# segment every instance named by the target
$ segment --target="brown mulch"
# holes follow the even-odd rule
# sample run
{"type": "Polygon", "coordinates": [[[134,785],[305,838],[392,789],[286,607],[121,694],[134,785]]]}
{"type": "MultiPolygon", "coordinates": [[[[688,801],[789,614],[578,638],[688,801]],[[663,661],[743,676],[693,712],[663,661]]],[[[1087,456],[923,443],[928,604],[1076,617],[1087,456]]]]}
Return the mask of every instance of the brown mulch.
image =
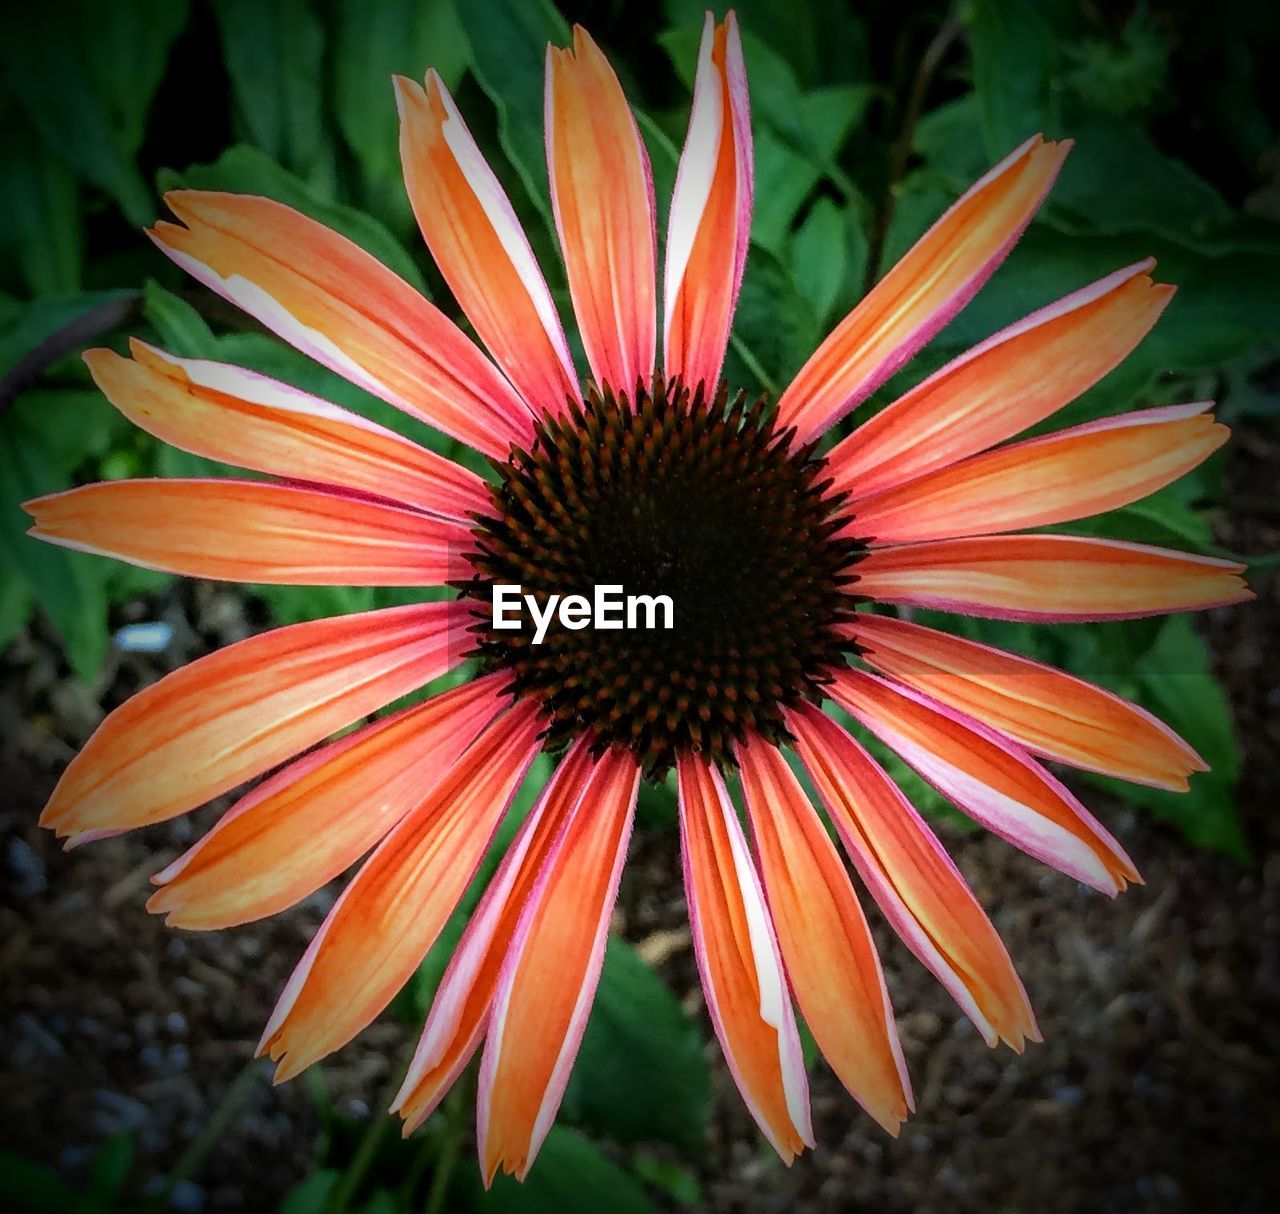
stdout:
{"type": "MultiPolygon", "coordinates": [[[[706,1157],[694,1162],[707,1211],[1052,1212],[1271,1210],[1280,1191],[1280,755],[1280,599],[1274,570],[1260,578],[1258,604],[1203,619],[1232,700],[1246,757],[1238,801],[1254,865],[1194,850],[1160,820],[1088,795],[1142,869],[1147,883],[1111,903],[983,835],[944,834],[1017,960],[1047,1040],[1020,1055],[987,1049],[932,979],[875,919],[916,1096],[917,1114],[894,1141],[873,1126],[820,1064],[811,1080],[818,1147],[786,1170],[764,1149],[718,1058],[715,1114],[706,1157]]],[[[321,894],[290,914],[236,931],[204,935],[170,931],[144,911],[148,875],[192,840],[214,811],[65,854],[34,821],[58,771],[108,706],[169,666],[242,634],[257,622],[234,591],[200,584],[136,608],[174,622],[177,639],[164,661],[118,656],[93,690],[69,677],[54,638],[40,627],[0,655],[0,829],[0,1120],[4,1143],[79,1180],[98,1146],[123,1129],[135,1132],[145,1174],[160,1175],[194,1137],[248,1057],[280,988],[333,894],[321,894]]],[[[270,1210],[311,1164],[321,1121],[303,1082],[273,1088],[260,1081],[200,1172],[174,1195],[174,1207],[193,1211],[270,1210]]],[[[705,1024],[687,937],[674,836],[641,830],[625,878],[618,923],[705,1024]]],[[[367,1117],[408,1032],[386,1017],[324,1068],[328,1092],[342,1113],[367,1117]]],[[[1280,454],[1273,440],[1247,435],[1235,450],[1232,483],[1267,497],[1280,454]]],[[[1239,511],[1219,527],[1222,541],[1237,551],[1280,549],[1280,524],[1265,511],[1239,511]]]]}

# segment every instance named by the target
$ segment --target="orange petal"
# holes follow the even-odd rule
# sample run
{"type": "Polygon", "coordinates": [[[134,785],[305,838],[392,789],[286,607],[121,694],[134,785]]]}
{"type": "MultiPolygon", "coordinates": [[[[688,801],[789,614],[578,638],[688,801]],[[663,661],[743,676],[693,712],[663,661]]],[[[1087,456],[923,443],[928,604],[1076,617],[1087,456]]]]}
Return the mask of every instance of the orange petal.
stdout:
{"type": "Polygon", "coordinates": [[[376,423],[282,383],[232,365],[202,360],[180,359],[132,338],[133,362],[105,349],[88,350],[83,356],[97,385],[120,412],[149,433],[182,450],[281,478],[331,486],[385,498],[439,515],[464,521],[489,505],[489,493],[480,476],[376,423]]]}
{"type": "Polygon", "coordinates": [[[656,248],[653,189],[647,152],[618,79],[596,44],[582,28],[575,25],[573,50],[548,47],[546,94],[547,157],[552,200],[578,326],[596,384],[632,394],[638,381],[649,382],[654,369],[656,314],[655,256],[656,248]]]}
{"type": "Polygon", "coordinates": [[[1019,434],[1075,399],[1121,362],[1148,333],[1172,297],[1174,287],[1154,283],[1148,274],[1155,262],[1149,259],[1110,275],[1030,315],[952,361],[888,407],[866,421],[829,452],[827,472],[835,478],[835,490],[863,497],[951,464],[1019,434]]]}
{"type": "Polygon", "coordinates": [[[394,78],[401,124],[400,147],[405,182],[419,228],[439,268],[467,318],[528,405],[540,413],[559,413],[569,398],[579,399],[576,375],[552,297],[510,201],[480,151],[437,72],[429,70],[425,89],[400,75],[394,78]]]}
{"type": "Polygon", "coordinates": [[[1231,604],[1254,597],[1240,578],[1242,564],[1126,542],[1065,535],[1013,535],[947,540],[875,550],[857,562],[854,592],[878,601],[913,604],[992,618],[1055,621],[1131,618],[1231,604]]]}
{"type": "Polygon", "coordinates": [[[391,830],[450,769],[473,740],[505,706],[505,697],[498,696],[499,674],[473,680],[313,751],[264,781],[232,807],[201,840],[151,880],[162,887],[146,904],[151,912],[167,914],[166,924],[190,930],[206,930],[236,925],[268,916],[291,906],[343,872],[391,830]]]}
{"type": "Polygon", "coordinates": [[[488,1186],[500,1166],[523,1180],[551,1126],[575,1059],[599,979],[610,919],[630,833],[640,772],[629,752],[612,749],[602,758],[546,860],[526,904],[502,968],[480,1072],[477,1105],[477,1137],[484,1181],[488,1186]]]}
{"type": "Polygon", "coordinates": [[[226,478],[126,480],[103,482],[35,499],[23,505],[35,522],[28,534],[66,548],[122,559],[138,566],[189,576],[241,582],[318,585],[426,586],[469,575],[465,554],[472,546],[468,529],[457,522],[366,499],[289,485],[226,478]]]}
{"type": "Polygon", "coordinates": [[[850,630],[863,660],[877,670],[1007,735],[1033,751],[1064,763],[1172,791],[1187,791],[1189,774],[1209,768],[1188,744],[1150,713],[1092,684],[1023,657],[902,620],[860,613],[850,630]]]}
{"type": "Polygon", "coordinates": [[[1026,755],[1016,744],[978,722],[906,688],[862,672],[845,669],[834,673],[828,694],[974,819],[1034,857],[1111,896],[1141,878],[1123,849],[1062,784],[1026,755]]]}
{"type": "Polygon", "coordinates": [[[736,17],[731,11],[720,26],[707,13],[699,54],[690,121],[677,172],[667,229],[664,286],[664,369],[669,379],[679,376],[692,388],[702,381],[713,391],[721,370],[747,253],[753,194],[753,157],[746,75],[736,17]]]}
{"type": "Polygon", "coordinates": [[[106,718],[63,774],[40,820],[61,836],[124,830],[170,819],[226,792],[437,677],[460,662],[472,646],[466,630],[473,617],[456,602],[406,606],[293,625],[240,641],[171,673],[125,702],[106,718]]]}
{"type": "Polygon", "coordinates": [[[386,837],[339,897],[289,980],[265,1030],[258,1050],[277,1062],[276,1083],[288,1079],[349,1041],[384,1009],[424,958],[462,895],[539,748],[537,705],[525,700],[490,724],[447,774],[386,837]]]}
{"type": "Polygon", "coordinates": [[[800,444],[815,439],[890,377],[963,308],[1009,252],[1050,189],[1071,143],[1044,143],[1039,135],[1024,143],[965,193],[924,235],[823,342],[779,400],[778,415],[781,427],[795,426],[800,444]]]}
{"type": "Polygon", "coordinates": [[[908,1079],[883,974],[871,935],[846,871],[814,808],[778,748],[756,736],[735,745],[754,839],[786,969],[802,1015],[832,1070],[863,1108],[894,1137],[913,1106],[908,1079]]]}
{"type": "Polygon", "coordinates": [[[572,745],[526,819],[468,923],[437,990],[419,1045],[391,1110],[405,1118],[404,1133],[409,1134],[427,1119],[472,1057],[486,1027],[504,959],[529,896],[556,841],[581,800],[594,767],[585,734],[572,745]]]}
{"type": "Polygon", "coordinates": [[[852,860],[889,922],[921,961],[947,989],[992,1047],[1001,1039],[1020,1052],[1026,1039],[1041,1040],[1023,987],[997,933],[938,839],[888,776],[847,732],[813,705],[803,704],[787,712],[787,723],[796,740],[796,748],[852,860]]]}
{"type": "Polygon", "coordinates": [[[719,771],[696,756],[686,756],[677,762],[684,879],[695,952],[708,1011],[726,1061],[751,1115],[785,1164],[814,1143],[802,1050],[773,926],[741,826],[719,771]]]}
{"type": "Polygon", "coordinates": [[[163,252],[204,284],[242,308],[301,351],[375,395],[487,454],[504,458],[510,442],[527,443],[532,439],[532,418],[511,387],[458,327],[410,286],[354,243],[291,208],[261,197],[185,190],[167,193],[164,200],[187,227],[161,221],[149,233],[163,252]]]}
{"type": "Polygon", "coordinates": [[[854,502],[850,530],[876,545],[988,534],[1069,521],[1113,510],[1153,493],[1194,468],[1227,440],[1230,431],[1205,412],[1211,405],[1207,402],[1125,414],[990,451],[854,502]]]}

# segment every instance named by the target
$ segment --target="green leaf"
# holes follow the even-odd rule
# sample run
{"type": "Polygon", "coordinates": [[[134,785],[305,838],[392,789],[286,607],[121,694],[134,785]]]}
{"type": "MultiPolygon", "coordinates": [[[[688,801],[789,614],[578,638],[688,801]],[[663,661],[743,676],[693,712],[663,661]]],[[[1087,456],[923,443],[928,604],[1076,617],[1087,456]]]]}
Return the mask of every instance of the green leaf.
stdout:
{"type": "Polygon", "coordinates": [[[694,1149],[704,1142],[711,1097],[710,1074],[699,1033],[672,994],[633,948],[616,938],[609,940],[598,992],[564,1101],[565,1116],[574,1122],[621,1141],[661,1140],[694,1149]]]}
{"type": "Polygon", "coordinates": [[[76,291],[80,288],[84,238],[78,181],[68,165],[37,138],[23,115],[15,112],[4,113],[0,107],[6,127],[6,137],[0,148],[0,195],[6,202],[0,213],[0,249],[12,255],[28,287],[34,295],[49,295],[76,291]]]}
{"type": "Polygon", "coordinates": [[[1053,84],[1056,56],[1054,37],[1030,0],[971,0],[967,14],[971,41],[974,82],[988,155],[993,162],[1003,157],[1035,133],[1054,134],[1057,129],[1053,84]]]}
{"type": "Polygon", "coordinates": [[[217,357],[218,340],[193,305],[149,279],[144,285],[143,298],[143,315],[155,328],[164,347],[178,357],[194,359],[208,359],[217,357]]]}
{"type": "MultiPolygon", "coordinates": [[[[504,1173],[496,1177],[492,1187],[478,1203],[478,1209],[495,1214],[597,1214],[602,1210],[614,1214],[656,1214],[656,1210],[643,1190],[627,1173],[608,1161],[594,1144],[572,1130],[556,1127],[550,1131],[526,1180],[520,1183],[504,1173]]],[[[610,1095],[616,1100],[623,1096],[619,1091],[610,1095]]]]}
{"type": "Polygon", "coordinates": [[[65,5],[7,5],[0,19],[0,58],[8,83],[44,140],[85,178],[114,197],[131,223],[139,227],[154,218],[153,200],[133,160],[143,138],[146,116],[168,61],[169,48],[186,23],[188,7],[185,0],[145,0],[109,5],[78,0],[69,13],[65,5]]]}
{"type": "Polygon", "coordinates": [[[5,567],[16,572],[26,582],[61,637],[73,667],[81,680],[92,680],[107,653],[106,603],[102,566],[92,558],[27,536],[30,520],[20,502],[69,487],[67,477],[51,463],[39,434],[15,407],[0,418],[0,482],[8,488],[0,510],[0,549],[5,567]]]}
{"type": "Polygon", "coordinates": [[[25,356],[55,334],[100,309],[119,308],[121,323],[128,316],[128,310],[120,306],[136,298],[137,292],[120,290],[116,291],[93,291],[43,298],[21,307],[5,320],[0,321],[0,372],[7,372],[25,356]]]}
{"type": "Polygon", "coordinates": [[[796,372],[816,347],[819,329],[817,316],[809,301],[802,295],[790,273],[779,259],[766,249],[753,244],[749,250],[731,338],[728,378],[731,383],[752,385],[774,394],[796,372]]]}
{"type": "Polygon", "coordinates": [[[790,262],[797,288],[813,309],[819,328],[825,328],[836,304],[852,283],[860,285],[864,274],[868,250],[865,231],[850,212],[843,212],[828,198],[820,198],[792,238],[790,262]]]}
{"type": "Polygon", "coordinates": [[[251,143],[328,194],[332,193],[335,172],[323,122],[324,91],[321,77],[325,31],[306,0],[212,0],[222,38],[227,69],[231,79],[238,118],[251,143]]]}
{"type": "Polygon", "coordinates": [[[323,1214],[330,1196],[341,1177],[341,1173],[333,1169],[321,1169],[310,1173],[287,1193],[278,1208],[277,1214],[323,1214]]]}
{"type": "Polygon", "coordinates": [[[651,1186],[668,1193],[677,1204],[691,1206],[699,1204],[703,1198],[702,1188],[693,1172],[688,1168],[670,1160],[661,1159],[648,1151],[639,1151],[632,1158],[632,1169],[637,1176],[651,1186]]]}
{"type": "Polygon", "coordinates": [[[133,1163],[134,1149],[132,1133],[124,1132],[114,1137],[100,1149],[90,1169],[89,1188],[95,1195],[114,1196],[123,1187],[133,1163]]]}
{"type": "Polygon", "coordinates": [[[0,1198],[13,1203],[16,1209],[34,1214],[66,1214],[77,1206],[79,1195],[49,1167],[8,1150],[0,1150],[0,1198]]]}
{"type": "Polygon", "coordinates": [[[226,191],[261,195],[286,204],[348,237],[422,292],[426,290],[420,271],[405,249],[383,225],[362,211],[331,200],[257,148],[241,144],[227,149],[216,162],[205,165],[193,165],[182,171],[162,170],[158,177],[161,190],[184,188],[226,191]]]}
{"type": "Polygon", "coordinates": [[[340,130],[363,175],[365,202],[398,231],[412,231],[413,219],[402,180],[399,147],[399,125],[391,76],[398,73],[420,81],[429,66],[437,71],[451,90],[457,86],[471,55],[452,0],[387,0],[371,5],[364,0],[337,0],[334,15],[334,105],[340,130]]]}
{"type": "Polygon", "coordinates": [[[0,648],[6,646],[24,630],[34,607],[34,599],[29,586],[23,579],[16,577],[0,578],[0,648]]]}
{"type": "Polygon", "coordinates": [[[520,175],[530,198],[542,215],[549,229],[553,227],[547,180],[543,123],[545,58],[548,43],[569,44],[571,36],[566,22],[546,0],[464,0],[457,9],[472,50],[474,74],[498,111],[500,144],[520,175]]]}

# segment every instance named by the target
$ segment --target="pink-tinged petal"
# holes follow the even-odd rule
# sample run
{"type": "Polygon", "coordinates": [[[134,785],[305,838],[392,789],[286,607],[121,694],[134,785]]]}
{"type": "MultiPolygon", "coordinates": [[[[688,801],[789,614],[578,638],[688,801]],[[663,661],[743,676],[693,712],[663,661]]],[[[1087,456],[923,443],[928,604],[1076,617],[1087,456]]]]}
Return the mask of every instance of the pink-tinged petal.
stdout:
{"type": "Polygon", "coordinates": [[[1237,603],[1254,597],[1239,575],[1245,568],[1239,563],[1126,542],[1067,535],[1012,535],[943,540],[871,551],[857,563],[854,593],[885,602],[910,604],[992,618],[1047,621],[1081,621],[1140,617],[1237,603]]]}
{"type": "Polygon", "coordinates": [[[467,576],[470,568],[464,555],[474,547],[466,525],[390,504],[297,486],[227,478],[123,480],[96,483],[24,503],[35,523],[28,534],[69,549],[118,558],[139,566],[187,576],[241,582],[316,585],[427,586],[467,576]]]}
{"type": "Polygon", "coordinates": [[[508,383],[458,327],[414,289],[353,242],[281,203],[245,195],[186,190],[167,193],[165,200],[186,227],[160,221],[149,233],[161,250],[196,279],[240,307],[305,354],[387,402],[494,457],[505,457],[510,443],[528,444],[532,437],[532,416],[508,383]]]}
{"type": "Polygon", "coordinates": [[[490,499],[484,481],[474,473],[376,423],[275,380],[231,365],[203,360],[181,359],[131,338],[133,362],[106,349],[89,350],[83,356],[96,383],[115,407],[143,430],[180,449],[287,480],[307,482],[387,499],[441,516],[466,521],[472,512],[488,509],[490,499]]]}
{"type": "Polygon", "coordinates": [[[849,631],[863,661],[883,673],[1012,738],[1030,750],[1060,762],[1158,788],[1187,792],[1189,774],[1209,768],[1184,740],[1148,712],[1099,687],[1048,666],[1008,652],[902,620],[860,613],[849,631]]]}
{"type": "Polygon", "coordinates": [[[869,929],[844,866],[818,816],[781,752],[773,744],[754,736],[737,743],[736,750],[757,853],[786,971],[804,1020],[832,1070],[863,1108],[894,1137],[914,1104],[883,973],[869,929]]]}
{"type": "Polygon", "coordinates": [[[171,673],[125,702],[105,719],[61,777],[40,821],[63,836],[102,830],[125,830],[162,821],[186,812],[259,775],[372,712],[426,684],[461,662],[473,645],[467,631],[473,617],[455,601],[393,608],[288,626],[238,642],[171,673]]]}
{"type": "Polygon", "coordinates": [[[394,80],[400,117],[400,149],[405,182],[419,228],[439,268],[467,318],[528,405],[541,414],[562,412],[568,398],[579,398],[576,375],[552,297],[510,201],[477,146],[445,85],[433,69],[426,75],[426,88],[398,75],[394,80]]]}
{"type": "Polygon", "coordinates": [[[1092,887],[1112,896],[1140,879],[1131,861],[1117,842],[1058,780],[1029,757],[1018,745],[980,723],[918,693],[870,674],[846,669],[836,672],[828,689],[830,696],[975,820],[1029,854],[1092,887]]]}
{"type": "Polygon", "coordinates": [[[691,388],[702,382],[712,390],[720,375],[746,259],[752,209],[754,169],[747,84],[737,20],[731,11],[719,26],[708,13],[700,47],[689,126],[678,166],[667,231],[664,283],[664,366],[667,378],[682,377],[691,388]]]}
{"type": "Polygon", "coordinates": [[[477,1104],[477,1142],[484,1182],[490,1184],[499,1167],[523,1179],[551,1127],[575,1059],[599,979],[611,915],[632,824],[640,770],[628,752],[611,749],[596,766],[585,790],[546,858],[522,912],[500,975],[480,1071],[477,1104]]]}
{"type": "Polygon", "coordinates": [[[201,840],[151,880],[162,887],[148,901],[148,910],[167,915],[166,924],[190,930],[223,928],[266,917],[295,904],[346,870],[379,841],[445,776],[469,745],[509,702],[499,691],[501,675],[471,681],[339,739],[284,767],[237,802],[201,840]]]}
{"type": "Polygon", "coordinates": [[[288,982],[264,1032],[258,1051],[277,1061],[276,1083],[286,1080],[348,1042],[387,1006],[428,952],[464,892],[540,746],[536,704],[524,700],[491,723],[441,780],[426,792],[419,804],[389,833],[339,897],[288,982]]]}
{"type": "Polygon", "coordinates": [[[944,848],[908,800],[871,757],[845,730],[814,706],[803,703],[787,712],[787,724],[796,740],[796,748],[851,859],[888,920],[919,960],[934,974],[992,1047],[1001,1039],[1020,1052],[1026,1039],[1041,1040],[1024,990],[1002,941],[944,848]]]}
{"type": "Polygon", "coordinates": [[[552,201],[575,313],[593,377],[599,385],[632,394],[638,381],[648,384],[654,369],[656,333],[655,212],[652,181],[646,148],[617,77],[596,44],[582,28],[575,25],[573,50],[548,47],[545,98],[548,167],[552,201]]]}
{"type": "Polygon", "coordinates": [[[814,1142],[802,1050],[776,937],[764,894],[736,813],[719,770],[694,755],[677,761],[683,869],[693,943],[709,1014],[730,1071],[756,1124],[786,1164],[814,1142]]]}
{"type": "Polygon", "coordinates": [[[582,798],[593,768],[586,735],[582,735],[571,747],[539,797],[473,913],[440,983],[417,1049],[391,1110],[403,1116],[406,1136],[429,1117],[478,1048],[487,1024],[502,966],[530,892],[537,883],[545,861],[582,798]]]}
{"type": "Polygon", "coordinates": [[[1148,333],[1174,294],[1174,287],[1154,283],[1149,275],[1155,261],[1148,259],[1110,275],[1030,315],[952,361],[888,407],[866,421],[829,452],[827,471],[834,479],[834,489],[860,498],[944,467],[1000,443],[1042,421],[1083,393],[1121,362],[1148,333]]]}
{"type": "Polygon", "coordinates": [[[797,428],[797,441],[803,443],[816,438],[885,382],[964,307],[1013,247],[1053,184],[1071,142],[1047,143],[1035,135],[976,183],[936,222],[824,341],[780,398],[778,409],[780,426],[797,428]]]}
{"type": "Polygon", "coordinates": [[[1205,412],[1212,406],[1207,402],[1128,413],[990,451],[853,502],[854,520],[846,529],[876,546],[997,533],[1070,521],[1119,508],[1154,492],[1191,470],[1227,441],[1230,431],[1205,412]]]}

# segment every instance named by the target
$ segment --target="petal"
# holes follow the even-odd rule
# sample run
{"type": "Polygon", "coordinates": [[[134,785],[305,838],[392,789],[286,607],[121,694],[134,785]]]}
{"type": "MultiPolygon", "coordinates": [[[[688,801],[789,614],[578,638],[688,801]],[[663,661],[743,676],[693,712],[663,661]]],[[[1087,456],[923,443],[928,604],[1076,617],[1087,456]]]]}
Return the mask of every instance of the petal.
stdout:
{"type": "Polygon", "coordinates": [[[805,1021],[832,1070],[863,1108],[895,1137],[912,1107],[912,1097],[883,974],[870,932],[843,864],[814,809],[779,749],[756,735],[735,745],[743,786],[766,891],[788,977],[805,1021]]]}
{"type": "Polygon", "coordinates": [[[400,148],[405,182],[419,228],[441,272],[467,318],[528,405],[540,413],[558,413],[565,408],[567,398],[578,399],[577,379],[552,298],[510,201],[480,151],[442,81],[434,70],[429,70],[425,89],[404,77],[394,77],[401,123],[400,148]]]}
{"type": "Polygon", "coordinates": [[[573,50],[548,47],[545,106],[549,179],[556,222],[579,330],[595,382],[631,394],[639,380],[648,383],[654,370],[656,332],[655,213],[652,181],[646,148],[617,77],[596,44],[582,28],[575,25],[573,50]]]}
{"type": "Polygon", "coordinates": [[[527,900],[557,839],[581,800],[593,769],[586,734],[574,743],[543,790],[469,920],[436,993],[420,1042],[392,1108],[405,1119],[404,1134],[412,1133],[431,1114],[476,1051],[487,1024],[501,969],[527,900]]]}
{"type": "Polygon", "coordinates": [[[1035,135],[976,183],[936,222],[824,341],[780,398],[778,409],[780,427],[796,426],[799,444],[815,439],[898,370],[964,307],[1012,248],[1049,191],[1071,143],[1046,143],[1035,135]]]}
{"type": "Polygon", "coordinates": [[[1229,438],[1229,430],[1205,412],[1212,405],[1207,402],[1125,414],[990,451],[854,502],[850,529],[873,544],[906,543],[1015,530],[1073,520],[1113,510],[1153,493],[1198,465],[1229,438]]]}
{"type": "Polygon", "coordinates": [[[992,618],[1051,621],[1078,621],[1138,617],[1231,604],[1254,598],[1239,576],[1243,564],[1127,542],[1066,535],[1013,535],[936,541],[873,551],[857,562],[854,592],[882,602],[907,603],[992,618]]]}
{"type": "Polygon", "coordinates": [[[466,630],[473,617],[455,601],[400,607],[289,626],[249,638],[182,667],[132,697],[108,715],[63,774],[40,820],[61,836],[96,830],[129,829],[170,819],[228,791],[446,672],[462,660],[472,645],[466,630]]]}
{"type": "Polygon", "coordinates": [[[28,534],[66,548],[117,558],[139,566],[193,577],[271,584],[421,586],[441,584],[470,572],[464,554],[472,548],[469,530],[460,524],[392,505],[297,486],[226,478],[122,480],[97,483],[24,503],[35,523],[28,534]]]}
{"type": "Polygon", "coordinates": [[[147,902],[149,911],[167,914],[167,924],[193,931],[231,926],[266,917],[295,904],[347,869],[395,826],[452,767],[469,745],[506,705],[505,697],[497,695],[498,674],[462,685],[359,730],[303,757],[264,781],[226,812],[216,825],[189,850],[151,880],[162,887],[147,902]]]}
{"type": "Polygon", "coordinates": [[[850,630],[862,660],[887,675],[1012,738],[1034,752],[1074,766],[1173,791],[1187,791],[1190,772],[1209,770],[1198,754],[1174,732],[1143,709],[1081,679],[1017,655],[902,620],[860,613],[850,630]]]}
{"type": "Polygon", "coordinates": [[[603,757],[545,861],[523,911],[502,969],[480,1070],[477,1104],[477,1142],[485,1184],[489,1184],[500,1166],[523,1180],[551,1126],[575,1059],[599,979],[609,923],[631,829],[640,771],[627,751],[611,750],[603,757]]]}
{"type": "Polygon", "coordinates": [[[1110,896],[1141,879],[1122,848],[1065,787],[1014,744],[978,722],[906,688],[896,686],[876,676],[846,669],[835,673],[828,693],[842,706],[975,820],[1031,855],[1110,896]]]}
{"type": "Polygon", "coordinates": [[[291,208],[264,198],[203,191],[172,191],[164,199],[186,227],[161,221],[149,233],[163,252],[208,287],[233,302],[298,349],[378,397],[489,455],[502,458],[511,442],[525,444],[532,439],[532,418],[508,383],[458,327],[414,289],[354,243],[291,208]]]}
{"type": "Polygon", "coordinates": [[[731,1073],[755,1121],[785,1164],[814,1143],[802,1049],[771,919],[740,823],[718,769],[691,755],[677,761],[684,880],[695,954],[710,1017],[731,1073]]]}
{"type": "Polygon", "coordinates": [[[466,888],[539,747],[536,704],[524,700],[493,722],[408,815],[389,833],[339,897],[288,982],[264,1032],[258,1050],[278,1063],[275,1080],[281,1083],[348,1042],[386,1007],[427,954],[466,888]]]}
{"type": "Polygon", "coordinates": [[[866,421],[829,452],[827,472],[835,478],[835,490],[861,496],[874,493],[948,465],[1021,433],[1072,401],[1121,362],[1150,330],[1174,294],[1174,287],[1153,283],[1148,273],[1156,263],[1149,259],[1112,274],[1030,315],[952,361],[888,407],[866,421]]]}
{"type": "Polygon", "coordinates": [[[309,482],[388,499],[445,517],[466,521],[471,512],[487,510],[490,498],[483,480],[474,473],[365,418],[270,378],[224,363],[178,358],[131,338],[132,361],[103,348],[86,351],[84,358],[96,383],[116,408],[142,429],[181,450],[285,479],[309,482]]]}
{"type": "Polygon", "coordinates": [[[1040,1040],[1033,1013],[1006,949],[960,873],[932,831],[893,782],[858,743],[832,719],[812,705],[802,703],[786,715],[801,758],[850,857],[890,923],[922,963],[940,980],[992,1047],[1001,1039],[1020,1052],[1026,1039],[1040,1040]]]}
{"type": "Polygon", "coordinates": [[[678,166],[667,231],[664,283],[664,365],[667,378],[682,377],[691,388],[702,382],[712,391],[720,375],[747,254],[753,195],[753,155],[746,75],[736,17],[731,11],[718,27],[708,12],[701,42],[689,126],[678,166]]]}

